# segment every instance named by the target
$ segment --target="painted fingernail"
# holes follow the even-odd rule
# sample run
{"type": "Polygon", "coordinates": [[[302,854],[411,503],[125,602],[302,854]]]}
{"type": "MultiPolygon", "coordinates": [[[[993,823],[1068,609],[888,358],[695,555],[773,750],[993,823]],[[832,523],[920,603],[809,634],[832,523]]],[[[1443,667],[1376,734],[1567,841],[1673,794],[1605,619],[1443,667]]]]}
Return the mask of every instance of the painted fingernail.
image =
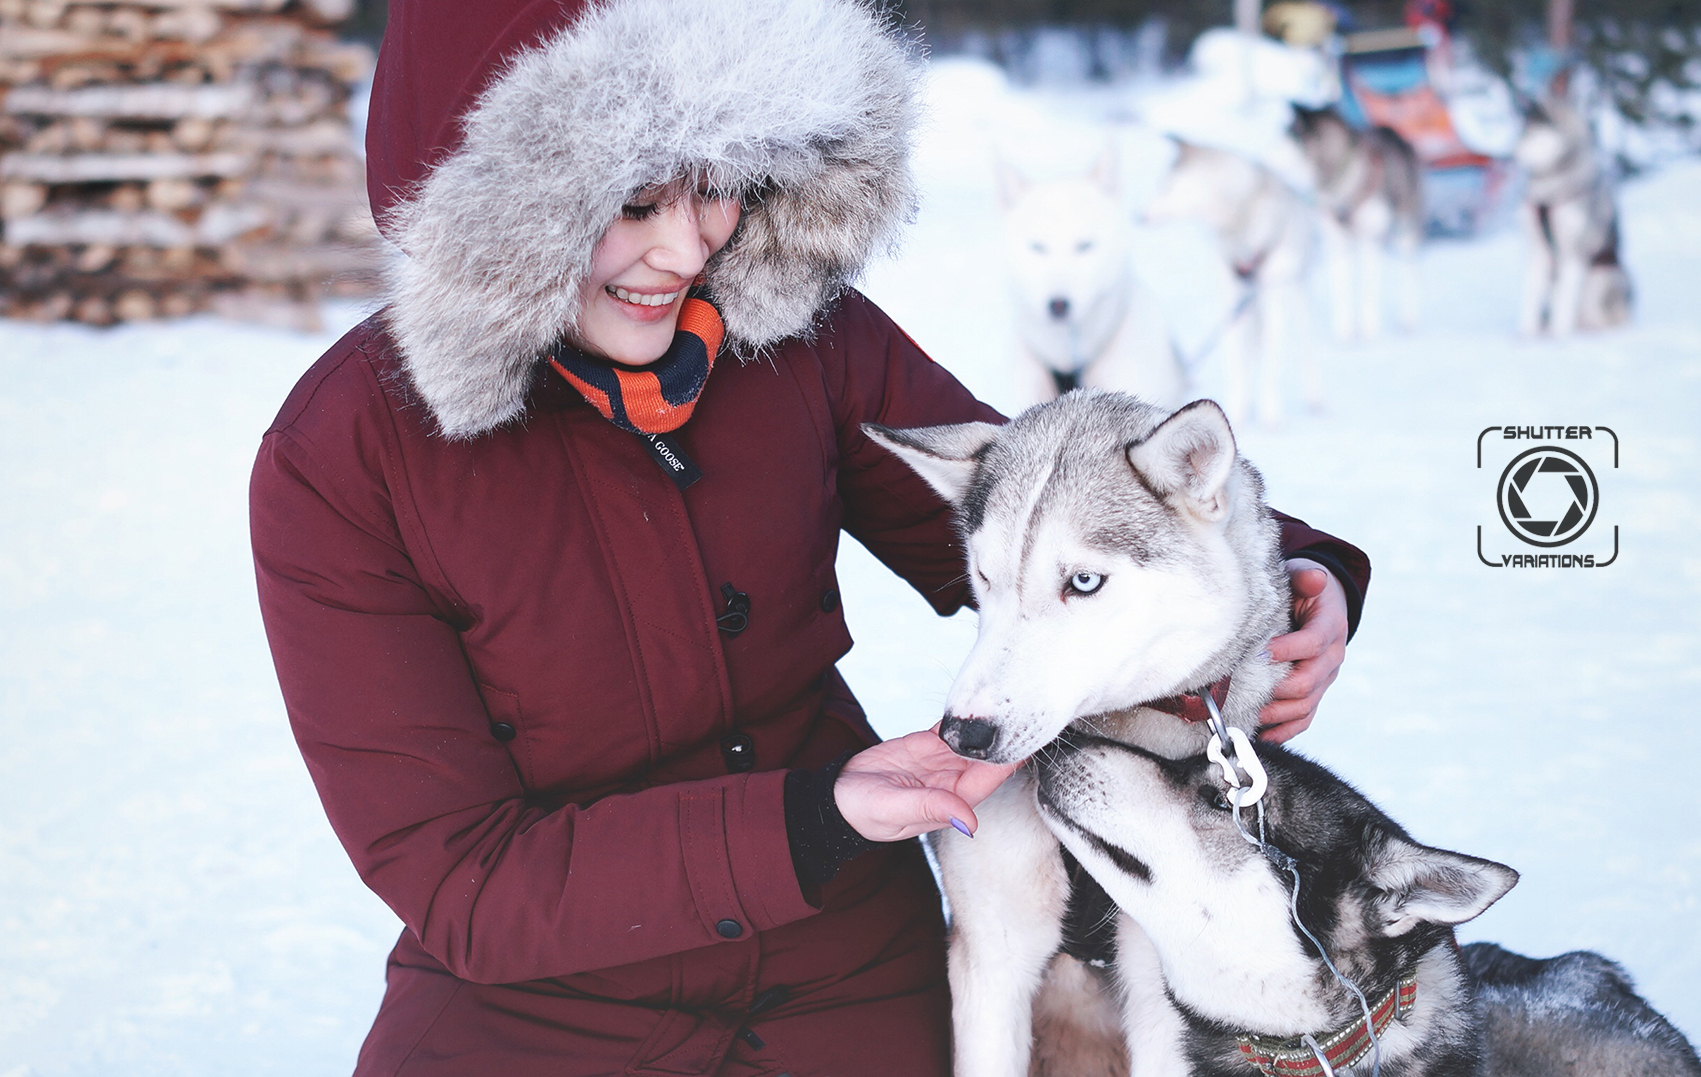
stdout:
{"type": "Polygon", "coordinates": [[[965,823],[958,818],[952,817],[949,821],[954,828],[965,836],[971,838],[974,836],[965,823]]]}
{"type": "Polygon", "coordinates": [[[1271,661],[1271,655],[1267,648],[1264,650],[1260,651],[1256,657],[1261,660],[1266,662],[1271,661]]]}

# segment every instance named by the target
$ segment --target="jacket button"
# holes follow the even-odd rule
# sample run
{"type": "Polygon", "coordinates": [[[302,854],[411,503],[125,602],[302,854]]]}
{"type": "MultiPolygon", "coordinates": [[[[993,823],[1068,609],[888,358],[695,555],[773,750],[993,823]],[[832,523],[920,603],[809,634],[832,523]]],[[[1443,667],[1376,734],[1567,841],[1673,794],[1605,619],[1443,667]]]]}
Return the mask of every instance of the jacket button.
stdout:
{"type": "Polygon", "coordinates": [[[721,739],[720,746],[725,764],[730,773],[746,773],[755,767],[754,744],[752,737],[748,733],[736,732],[721,739]]]}
{"type": "Polygon", "coordinates": [[[839,609],[840,599],[839,592],[833,588],[829,588],[821,596],[819,605],[822,612],[830,614],[839,609]]]}
{"type": "Polygon", "coordinates": [[[492,735],[501,742],[509,742],[517,736],[517,731],[514,725],[504,722],[494,722],[489,727],[492,735]]]}
{"type": "Polygon", "coordinates": [[[716,925],[716,931],[722,938],[733,939],[740,937],[744,930],[742,925],[734,919],[722,919],[716,925]]]}

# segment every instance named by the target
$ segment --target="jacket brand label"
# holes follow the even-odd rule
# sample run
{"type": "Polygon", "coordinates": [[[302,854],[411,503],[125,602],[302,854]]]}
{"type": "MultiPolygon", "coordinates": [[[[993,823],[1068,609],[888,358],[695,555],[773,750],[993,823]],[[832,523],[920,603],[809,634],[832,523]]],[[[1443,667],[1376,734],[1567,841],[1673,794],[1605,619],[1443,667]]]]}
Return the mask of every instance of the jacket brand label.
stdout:
{"type": "Polygon", "coordinates": [[[680,489],[684,490],[703,477],[703,473],[694,463],[675,440],[666,434],[643,433],[637,436],[655,462],[669,475],[680,489]]]}

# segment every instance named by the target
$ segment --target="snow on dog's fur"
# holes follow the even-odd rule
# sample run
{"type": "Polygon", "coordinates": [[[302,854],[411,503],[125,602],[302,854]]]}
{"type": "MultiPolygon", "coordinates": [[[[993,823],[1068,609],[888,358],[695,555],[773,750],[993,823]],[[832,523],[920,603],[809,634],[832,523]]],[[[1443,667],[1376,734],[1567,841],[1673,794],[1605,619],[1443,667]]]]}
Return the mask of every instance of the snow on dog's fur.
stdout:
{"type": "MultiPolygon", "coordinates": [[[[1124,1023],[1135,1058],[1164,1059],[1163,1074],[1234,1075],[1250,1072],[1238,1038],[1289,1039],[1309,1034],[1320,1042],[1360,1019],[1360,1003],[1333,975],[1292,919],[1294,880],[1282,857],[1296,862],[1299,919],[1374,1007],[1405,976],[1416,976],[1416,995],[1410,1011],[1387,1025],[1381,1036],[1381,1072],[1388,1077],[1565,1073],[1577,1077],[1697,1077],[1701,1067],[1685,1038],[1637,996],[1623,971],[1599,955],[1578,952],[1539,962],[1482,943],[1458,951],[1452,927],[1478,915],[1512,887],[1518,875],[1502,864],[1422,845],[1333,773],[1275,745],[1257,747],[1269,778],[1262,825],[1272,856],[1249,842],[1235,824],[1226,781],[1203,755],[1176,760],[1102,737],[1064,737],[1035,760],[1042,817],[1126,916],[1113,974],[1132,985],[1161,981],[1162,990],[1131,991],[1124,1023]]],[[[1257,834],[1258,814],[1247,808],[1241,824],[1257,834]]],[[[1370,1072],[1368,1054],[1351,1072],[1370,1072]]]]}
{"type": "Polygon", "coordinates": [[[1123,206],[1113,157],[1108,151],[1085,177],[1031,182],[1008,163],[998,163],[998,192],[1004,230],[1005,260],[1022,373],[1031,402],[1047,401],[1077,386],[1126,391],[1163,406],[1176,407],[1185,400],[1186,376],[1177,357],[1165,318],[1155,299],[1139,282],[1135,274],[1132,221],[1123,206]]]}
{"type": "MultiPolygon", "coordinates": [[[[1260,654],[1287,624],[1289,592],[1275,524],[1263,502],[1260,475],[1238,455],[1229,423],[1216,403],[1199,400],[1173,413],[1123,395],[1082,389],[1024,413],[1004,427],[974,424],[901,431],[865,428],[955,504],[981,621],[976,643],[951,689],[941,734],[959,753],[1002,763],[1023,759],[1074,725],[1179,757],[1203,750],[1201,729],[1143,704],[1231,679],[1222,710],[1229,724],[1248,731],[1287,667],[1260,654]]],[[[946,832],[936,845],[954,918],[949,962],[959,1077],[1026,1077],[1032,1052],[1035,1000],[1049,974],[1053,987],[1081,986],[1080,972],[1059,955],[1071,893],[1070,870],[1058,840],[1039,817],[1031,768],[1023,769],[976,809],[981,826],[974,841],[946,832]]],[[[1056,1026],[1056,1009],[1041,1006],[1042,1027],[1056,1026]]]]}

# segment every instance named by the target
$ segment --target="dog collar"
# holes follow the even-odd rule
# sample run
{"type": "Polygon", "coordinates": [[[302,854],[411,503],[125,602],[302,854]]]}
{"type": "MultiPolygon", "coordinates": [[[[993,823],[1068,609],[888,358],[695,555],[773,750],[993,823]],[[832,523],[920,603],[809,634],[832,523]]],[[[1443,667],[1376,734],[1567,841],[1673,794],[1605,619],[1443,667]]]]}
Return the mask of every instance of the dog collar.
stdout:
{"type": "MultiPolygon", "coordinates": [[[[1364,1017],[1326,1036],[1312,1037],[1322,1050],[1324,1061],[1300,1038],[1276,1039],[1247,1034],[1237,1037],[1238,1046],[1246,1060],[1268,1077],[1327,1077],[1362,1060],[1372,1049],[1372,1041],[1364,1017]]],[[[1378,1038],[1394,1020],[1407,1018],[1415,1004],[1417,993],[1417,972],[1413,968],[1371,1009],[1371,1024],[1378,1038]]]]}
{"type": "Polygon", "coordinates": [[[1220,709],[1225,702],[1230,683],[1230,676],[1225,676],[1213,684],[1197,692],[1181,694],[1147,702],[1142,706],[1179,717],[1190,723],[1205,722],[1210,716],[1203,698],[1205,691],[1209,693],[1220,709]]]}

